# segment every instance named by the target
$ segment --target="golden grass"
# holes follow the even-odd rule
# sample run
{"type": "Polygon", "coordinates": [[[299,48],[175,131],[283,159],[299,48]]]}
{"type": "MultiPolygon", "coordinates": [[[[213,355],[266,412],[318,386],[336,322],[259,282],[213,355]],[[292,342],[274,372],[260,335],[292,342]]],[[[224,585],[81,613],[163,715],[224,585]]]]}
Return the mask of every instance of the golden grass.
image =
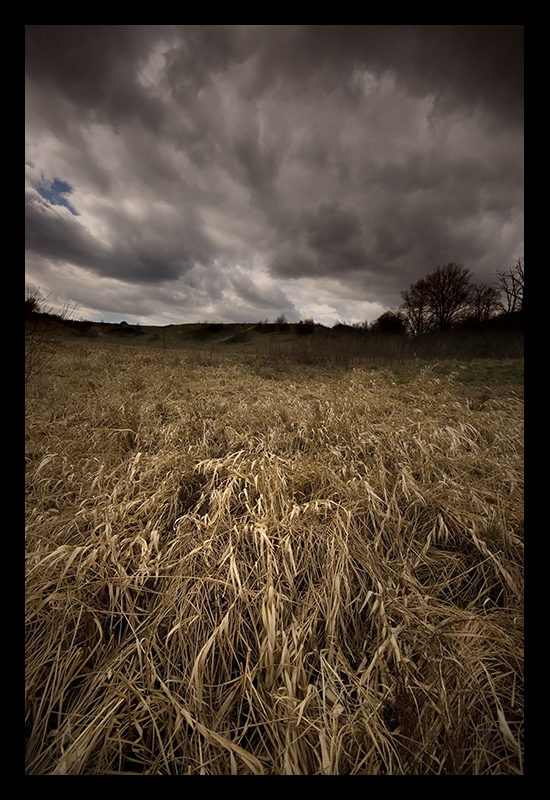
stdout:
{"type": "Polygon", "coordinates": [[[439,379],[426,369],[406,385],[395,385],[386,373],[362,371],[269,379],[237,363],[197,363],[169,353],[66,346],[46,374],[33,376],[26,403],[26,774],[273,775],[523,774],[523,404],[511,391],[473,404],[451,377],[439,379]]]}

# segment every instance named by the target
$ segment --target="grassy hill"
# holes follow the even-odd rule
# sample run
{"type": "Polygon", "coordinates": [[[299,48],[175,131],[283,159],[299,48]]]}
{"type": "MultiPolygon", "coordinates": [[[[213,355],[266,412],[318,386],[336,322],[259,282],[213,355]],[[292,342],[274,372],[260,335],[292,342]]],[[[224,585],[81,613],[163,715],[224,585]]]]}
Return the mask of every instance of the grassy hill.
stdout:
{"type": "Polygon", "coordinates": [[[280,325],[262,322],[254,323],[194,323],[172,324],[164,326],[129,324],[124,321],[120,323],[91,322],[66,319],[57,315],[45,313],[33,313],[28,316],[25,325],[27,334],[34,332],[39,334],[48,333],[60,339],[72,338],[95,339],[102,339],[146,346],[168,348],[189,348],[222,345],[254,345],[273,337],[280,341],[291,341],[300,337],[306,329],[308,333],[330,330],[321,325],[307,326],[302,323],[280,325]]]}
{"type": "Polygon", "coordinates": [[[46,339],[52,342],[75,340],[113,345],[120,344],[164,350],[183,350],[202,355],[250,359],[277,367],[287,364],[328,368],[373,367],[387,367],[395,364],[488,359],[523,359],[523,330],[502,328],[459,329],[428,334],[416,339],[403,335],[386,335],[342,324],[331,328],[310,322],[276,324],[264,322],[238,323],[213,322],[174,324],[163,326],[144,326],[125,322],[115,323],[76,321],[50,314],[31,312],[26,319],[26,335],[29,340],[46,339]]]}

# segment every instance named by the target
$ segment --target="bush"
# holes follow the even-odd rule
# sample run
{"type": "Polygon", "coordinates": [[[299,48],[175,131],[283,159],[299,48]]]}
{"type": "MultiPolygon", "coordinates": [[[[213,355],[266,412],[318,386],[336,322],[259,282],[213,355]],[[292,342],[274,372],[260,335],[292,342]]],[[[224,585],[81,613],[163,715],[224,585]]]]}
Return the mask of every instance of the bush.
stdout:
{"type": "Polygon", "coordinates": [[[38,290],[33,291],[27,290],[25,301],[25,383],[26,387],[31,378],[46,367],[61,344],[56,334],[61,326],[65,324],[69,316],[69,310],[66,306],[61,313],[54,314],[44,309],[44,301],[38,290]]]}
{"type": "Polygon", "coordinates": [[[314,332],[315,324],[312,319],[306,319],[298,322],[295,329],[297,334],[300,336],[312,335],[314,332]]]}

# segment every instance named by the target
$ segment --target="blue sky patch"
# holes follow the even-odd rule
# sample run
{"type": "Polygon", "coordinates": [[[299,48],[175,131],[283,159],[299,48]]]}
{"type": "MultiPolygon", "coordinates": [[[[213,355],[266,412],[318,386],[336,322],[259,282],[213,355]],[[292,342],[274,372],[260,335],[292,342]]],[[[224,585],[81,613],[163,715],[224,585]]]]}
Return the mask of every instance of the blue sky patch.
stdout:
{"type": "Polygon", "coordinates": [[[66,196],[73,192],[73,188],[67,182],[55,177],[52,181],[44,181],[35,185],[36,191],[46,200],[53,205],[58,205],[66,207],[73,215],[77,216],[79,215],[75,208],[71,205],[66,196]]]}

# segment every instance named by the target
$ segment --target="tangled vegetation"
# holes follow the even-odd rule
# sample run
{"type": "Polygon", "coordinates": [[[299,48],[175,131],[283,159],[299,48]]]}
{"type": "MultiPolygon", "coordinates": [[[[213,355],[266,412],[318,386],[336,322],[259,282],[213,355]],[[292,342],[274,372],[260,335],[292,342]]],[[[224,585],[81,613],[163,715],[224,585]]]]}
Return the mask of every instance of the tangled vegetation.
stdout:
{"type": "Polygon", "coordinates": [[[26,774],[267,775],[523,774],[523,404],[520,392],[466,386],[456,374],[443,375],[426,366],[398,379],[388,371],[362,370],[269,373],[246,364],[176,352],[67,342],[26,387],[26,774]]]}

